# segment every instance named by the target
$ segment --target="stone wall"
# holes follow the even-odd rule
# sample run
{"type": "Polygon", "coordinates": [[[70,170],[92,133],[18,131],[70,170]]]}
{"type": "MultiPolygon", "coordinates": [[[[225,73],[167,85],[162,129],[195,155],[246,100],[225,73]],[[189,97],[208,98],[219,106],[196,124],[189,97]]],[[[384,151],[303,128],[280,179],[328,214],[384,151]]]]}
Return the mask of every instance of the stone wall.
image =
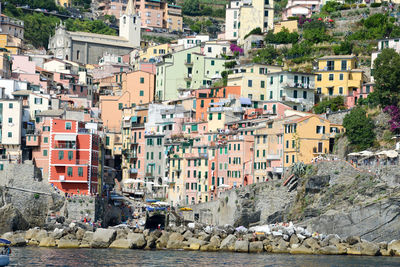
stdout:
{"type": "Polygon", "coordinates": [[[282,186],[282,180],[276,180],[247,186],[222,193],[218,200],[191,206],[193,211],[188,212],[183,210],[181,213],[186,220],[191,220],[214,225],[223,225],[228,224],[238,226],[242,225],[248,227],[250,224],[257,223],[263,224],[267,222],[268,217],[279,211],[284,209],[286,205],[292,201],[297,192],[287,192],[287,188],[282,186]]]}
{"type": "Polygon", "coordinates": [[[349,113],[350,113],[351,109],[347,109],[349,110],[346,110],[334,112],[327,113],[323,115],[326,119],[333,123],[342,125],[343,124],[343,120],[345,116],[349,113]]]}

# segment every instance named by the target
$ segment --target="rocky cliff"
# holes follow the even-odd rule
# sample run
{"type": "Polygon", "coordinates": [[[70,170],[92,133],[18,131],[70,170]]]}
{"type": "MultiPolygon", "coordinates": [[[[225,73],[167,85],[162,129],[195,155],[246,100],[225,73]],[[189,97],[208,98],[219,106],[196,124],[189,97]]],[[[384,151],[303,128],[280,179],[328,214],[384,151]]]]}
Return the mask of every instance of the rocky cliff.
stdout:
{"type": "Polygon", "coordinates": [[[299,179],[297,189],[291,192],[283,184],[283,180],[271,181],[249,186],[224,193],[218,200],[193,206],[193,212],[187,212],[183,214],[187,219],[197,219],[201,222],[218,225],[230,224],[236,226],[247,226],[292,221],[299,225],[306,226],[311,231],[327,234],[336,234],[343,236],[357,235],[369,241],[389,241],[393,239],[400,239],[400,176],[398,167],[390,166],[383,166],[373,172],[360,170],[343,161],[332,161],[330,162],[321,162],[309,168],[309,172],[299,179]]]}

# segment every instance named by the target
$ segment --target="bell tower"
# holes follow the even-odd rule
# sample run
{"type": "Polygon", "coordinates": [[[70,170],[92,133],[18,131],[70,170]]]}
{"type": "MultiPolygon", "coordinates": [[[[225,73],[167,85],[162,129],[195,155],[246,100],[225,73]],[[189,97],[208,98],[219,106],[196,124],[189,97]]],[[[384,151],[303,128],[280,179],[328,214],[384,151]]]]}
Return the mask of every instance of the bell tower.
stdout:
{"type": "Polygon", "coordinates": [[[135,6],[133,0],[128,0],[128,4],[125,13],[120,17],[119,26],[119,36],[124,38],[128,40],[134,47],[138,47],[140,46],[141,36],[141,21],[139,16],[136,12],[135,6]]]}

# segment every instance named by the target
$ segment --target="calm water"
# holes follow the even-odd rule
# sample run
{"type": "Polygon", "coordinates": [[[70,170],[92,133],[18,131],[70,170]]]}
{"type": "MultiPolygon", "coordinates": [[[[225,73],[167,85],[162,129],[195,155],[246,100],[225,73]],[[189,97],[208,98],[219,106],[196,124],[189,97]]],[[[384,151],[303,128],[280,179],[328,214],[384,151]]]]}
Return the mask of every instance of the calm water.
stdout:
{"type": "Polygon", "coordinates": [[[112,250],[108,249],[57,249],[35,248],[14,248],[11,260],[11,266],[77,266],[81,267],[96,266],[206,266],[285,266],[296,267],[294,266],[309,267],[370,266],[388,267],[389,266],[400,266],[400,257],[368,257],[346,256],[311,256],[280,254],[254,254],[222,253],[175,251],[112,250]]]}

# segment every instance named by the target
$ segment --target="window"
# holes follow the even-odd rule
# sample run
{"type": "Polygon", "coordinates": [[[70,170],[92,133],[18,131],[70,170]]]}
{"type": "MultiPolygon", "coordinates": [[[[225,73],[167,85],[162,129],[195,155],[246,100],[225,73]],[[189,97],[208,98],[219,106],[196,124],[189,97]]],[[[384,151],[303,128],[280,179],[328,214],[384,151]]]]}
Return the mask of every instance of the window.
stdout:
{"type": "Polygon", "coordinates": [[[272,99],[273,99],[273,91],[270,91],[270,93],[269,98],[272,99]]]}
{"type": "Polygon", "coordinates": [[[341,94],[342,96],[343,92],[343,87],[339,87],[339,94],[341,94]]]}
{"type": "Polygon", "coordinates": [[[213,60],[211,60],[211,66],[214,66],[215,65],[215,61],[213,60]]]}
{"type": "Polygon", "coordinates": [[[307,91],[303,91],[303,99],[307,99],[307,91]]]}
{"type": "Polygon", "coordinates": [[[319,87],[317,89],[317,94],[321,94],[322,93],[322,89],[323,88],[319,87]]]}
{"type": "Polygon", "coordinates": [[[65,125],[65,129],[67,130],[71,130],[72,128],[72,123],[70,122],[66,122],[65,125]]]}
{"type": "Polygon", "coordinates": [[[118,108],[120,111],[123,107],[123,104],[122,103],[118,103],[118,108]]]}
{"type": "Polygon", "coordinates": [[[252,80],[248,80],[248,87],[252,87],[252,80]]]}
{"type": "Polygon", "coordinates": [[[265,10],[264,12],[264,16],[267,17],[268,17],[269,13],[268,10],[265,10]]]}
{"type": "Polygon", "coordinates": [[[290,156],[286,155],[286,163],[289,163],[289,157],[290,156]]]}
{"type": "Polygon", "coordinates": [[[322,81],[322,74],[317,74],[317,81],[322,81]]]}
{"type": "Polygon", "coordinates": [[[334,74],[329,74],[329,81],[333,81],[334,79],[334,74]]]}
{"type": "Polygon", "coordinates": [[[48,137],[44,137],[43,140],[44,143],[48,143],[48,137]]]}
{"type": "Polygon", "coordinates": [[[8,123],[12,123],[13,119],[12,121],[12,117],[11,117],[9,118],[8,119],[8,123]]]}
{"type": "Polygon", "coordinates": [[[68,167],[67,170],[67,175],[70,177],[74,176],[73,175],[73,168],[72,167],[68,167]]]}
{"type": "Polygon", "coordinates": [[[212,47],[208,47],[208,52],[211,53],[212,51],[212,47]]]}
{"type": "Polygon", "coordinates": [[[68,151],[68,160],[72,160],[73,158],[73,151],[68,151]]]}
{"type": "Polygon", "coordinates": [[[286,140],[286,148],[289,148],[289,142],[290,141],[286,140]]]}
{"type": "Polygon", "coordinates": [[[264,95],[262,93],[260,96],[260,100],[264,100],[264,95]]]}
{"type": "Polygon", "coordinates": [[[329,71],[334,70],[334,61],[327,61],[327,70],[329,71]]]}
{"type": "Polygon", "coordinates": [[[42,98],[34,98],[34,104],[42,104],[42,98]]]}
{"type": "Polygon", "coordinates": [[[221,120],[222,116],[222,114],[220,113],[218,113],[218,120],[221,120]]]}
{"type": "Polygon", "coordinates": [[[200,107],[203,108],[204,106],[204,100],[201,100],[200,107]]]}
{"type": "Polygon", "coordinates": [[[272,86],[273,82],[273,77],[270,77],[270,83],[272,86]]]}
{"type": "Polygon", "coordinates": [[[58,154],[58,158],[59,160],[63,160],[64,158],[64,151],[59,151],[58,154]]]}
{"type": "Polygon", "coordinates": [[[8,132],[8,137],[11,138],[12,138],[12,132],[8,132]]]}
{"type": "Polygon", "coordinates": [[[294,90],[293,93],[293,97],[296,98],[297,98],[297,92],[298,94],[297,90],[294,90]]]}
{"type": "Polygon", "coordinates": [[[261,88],[265,88],[265,81],[261,81],[261,86],[260,84],[261,88]]]}
{"type": "Polygon", "coordinates": [[[140,90],[140,96],[144,96],[144,91],[142,90],[140,90]]]}
{"type": "Polygon", "coordinates": [[[316,133],[319,134],[325,134],[325,126],[316,126],[316,133]]]}
{"type": "Polygon", "coordinates": [[[212,116],[213,117],[211,112],[209,115],[209,120],[212,120],[212,116]]]}
{"type": "Polygon", "coordinates": [[[344,80],[344,74],[339,74],[339,80],[344,80]]]}
{"type": "Polygon", "coordinates": [[[347,61],[346,60],[342,60],[341,63],[341,70],[346,70],[347,68],[347,61]]]}
{"type": "Polygon", "coordinates": [[[43,150],[43,156],[47,156],[48,154],[48,150],[43,150]]]}
{"type": "Polygon", "coordinates": [[[140,77],[140,83],[143,84],[144,82],[144,77],[140,77]]]}
{"type": "Polygon", "coordinates": [[[13,103],[9,103],[9,109],[13,109],[13,103]]]}
{"type": "Polygon", "coordinates": [[[79,177],[83,177],[83,167],[78,167],[78,175],[79,177]]]}

